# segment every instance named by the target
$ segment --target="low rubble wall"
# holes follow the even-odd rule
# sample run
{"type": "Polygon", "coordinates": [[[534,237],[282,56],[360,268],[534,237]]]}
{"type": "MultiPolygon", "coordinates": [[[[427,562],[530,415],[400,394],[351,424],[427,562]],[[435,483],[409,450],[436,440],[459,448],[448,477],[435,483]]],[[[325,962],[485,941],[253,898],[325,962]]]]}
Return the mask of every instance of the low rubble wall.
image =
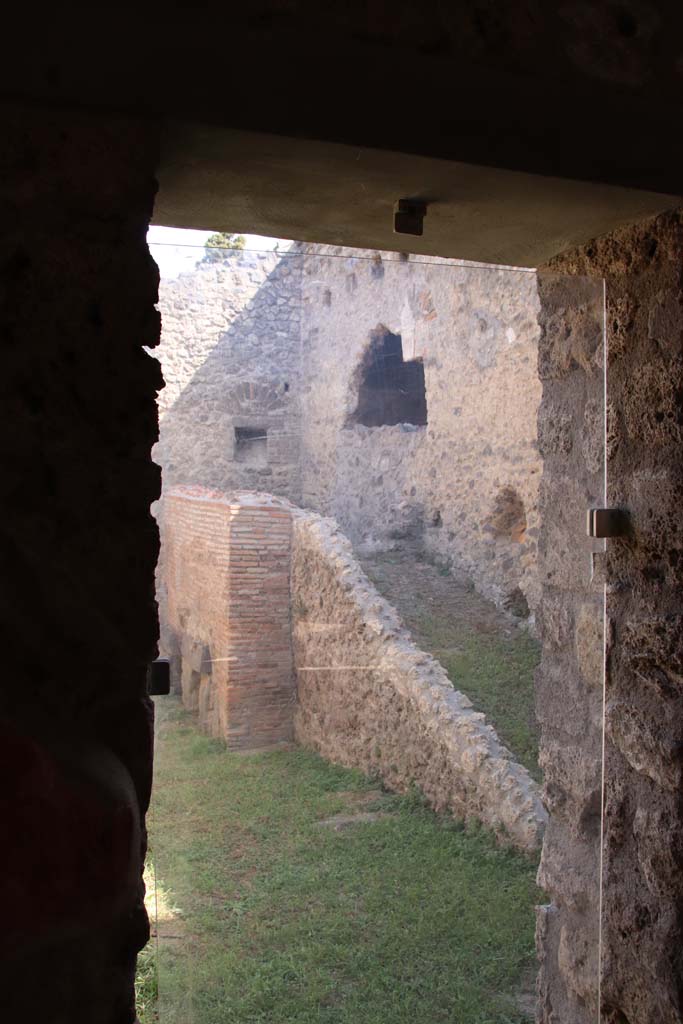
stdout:
{"type": "Polygon", "coordinates": [[[415,646],[394,609],[374,590],[353,555],[351,546],[334,521],[309,513],[295,513],[292,522],[291,584],[294,663],[298,697],[295,715],[296,741],[321,753],[327,759],[380,777],[389,788],[402,792],[417,784],[433,808],[466,819],[476,819],[526,851],[540,848],[546,817],[537,786],[525,768],[516,763],[481,713],[475,712],[468,698],[453,688],[441,664],[415,646]]]}

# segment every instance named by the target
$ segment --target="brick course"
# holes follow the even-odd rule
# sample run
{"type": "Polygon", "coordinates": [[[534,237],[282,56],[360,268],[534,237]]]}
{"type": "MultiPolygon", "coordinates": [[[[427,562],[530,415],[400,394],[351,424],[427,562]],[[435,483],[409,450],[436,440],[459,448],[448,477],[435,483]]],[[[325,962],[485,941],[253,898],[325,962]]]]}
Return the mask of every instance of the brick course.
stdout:
{"type": "Polygon", "coordinates": [[[263,495],[226,495],[198,487],[175,488],[164,497],[160,515],[163,520],[163,569],[160,573],[165,648],[172,658],[174,679],[187,709],[197,712],[201,724],[211,735],[224,738],[231,749],[253,749],[274,746],[292,740],[294,689],[289,596],[291,517],[289,510],[263,495]]]}

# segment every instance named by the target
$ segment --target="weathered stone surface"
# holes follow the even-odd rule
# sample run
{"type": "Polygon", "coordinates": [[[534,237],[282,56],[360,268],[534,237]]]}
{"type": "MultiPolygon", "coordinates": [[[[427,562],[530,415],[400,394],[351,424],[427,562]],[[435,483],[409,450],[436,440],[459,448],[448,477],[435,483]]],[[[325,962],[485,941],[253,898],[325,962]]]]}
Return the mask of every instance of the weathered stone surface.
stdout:
{"type": "Polygon", "coordinates": [[[544,383],[538,425],[544,459],[540,495],[539,577],[542,588],[539,621],[543,653],[536,680],[536,709],[541,728],[540,762],[544,772],[544,800],[550,814],[539,871],[539,882],[553,902],[539,912],[537,935],[540,959],[538,1020],[585,1024],[596,1020],[599,954],[599,905],[604,651],[603,630],[603,585],[594,564],[605,544],[586,537],[586,508],[604,503],[603,292],[601,280],[563,278],[543,273],[538,276],[540,311],[539,371],[544,383]]]}
{"type": "Polygon", "coordinates": [[[402,792],[417,784],[434,808],[464,818],[476,818],[519,847],[530,852],[539,846],[546,817],[536,786],[525,769],[514,762],[482,714],[473,711],[469,699],[453,688],[441,665],[414,645],[393,608],[383,600],[361,571],[349,543],[332,520],[299,511],[293,520],[292,581],[294,654],[298,699],[295,722],[297,739],[329,759],[380,776],[389,787],[402,792]]]}
{"type": "Polygon", "coordinates": [[[604,607],[604,602],[601,598],[591,601],[587,601],[580,605],[576,618],[575,637],[576,656],[580,673],[587,684],[602,690],[605,654],[603,621],[604,607]]]}
{"type": "Polygon", "coordinates": [[[539,592],[536,571],[540,461],[535,420],[541,391],[536,367],[538,338],[536,281],[533,274],[467,266],[457,261],[385,260],[380,280],[372,271],[377,264],[362,251],[310,246],[303,273],[305,384],[302,400],[303,504],[335,518],[359,551],[386,547],[407,535],[422,536],[427,550],[440,561],[467,571],[481,592],[502,607],[513,605],[523,617],[527,606],[535,614],[539,592]],[[356,399],[355,372],[378,324],[401,336],[404,358],[424,361],[428,424],[424,427],[388,426],[369,428],[347,424],[356,399]],[[500,504],[513,492],[520,511],[510,529],[500,529],[500,504]],[[354,279],[353,291],[346,291],[351,274],[354,279]]]}
{"type": "Polygon", "coordinates": [[[299,500],[301,484],[299,422],[300,377],[301,262],[271,252],[221,251],[213,261],[199,262],[195,270],[161,282],[159,302],[163,317],[163,335],[157,354],[163,368],[166,386],[160,397],[160,437],[153,456],[163,468],[165,487],[196,484],[228,492],[235,489],[265,491],[299,500]],[[243,427],[265,437],[263,459],[242,458],[235,433],[243,427]]]}
{"type": "Polygon", "coordinates": [[[588,757],[578,737],[546,740],[540,758],[544,779],[543,792],[544,802],[550,813],[564,821],[573,836],[594,839],[600,828],[601,802],[601,761],[596,751],[592,758],[588,757]]]}
{"type": "Polygon", "coordinates": [[[594,996],[598,967],[598,940],[596,916],[596,929],[592,934],[586,931],[584,921],[564,906],[561,911],[552,904],[537,908],[536,944],[540,965],[540,970],[537,987],[538,1002],[536,1008],[537,1019],[561,1022],[586,1019],[597,1020],[597,1005],[594,996]],[[553,976],[557,973],[558,965],[565,983],[560,992],[552,983],[553,976]]]}
{"type": "Polygon", "coordinates": [[[538,368],[542,380],[562,379],[578,369],[590,375],[600,371],[602,366],[603,348],[603,331],[602,306],[594,282],[590,280],[543,274],[541,291],[543,303],[541,326],[541,339],[538,368]]]}
{"type": "MultiPolygon", "coordinates": [[[[610,1024],[679,1024],[683,1013],[683,912],[681,901],[683,874],[680,723],[683,719],[683,664],[680,609],[682,561],[680,448],[683,402],[681,387],[681,342],[683,319],[680,272],[683,249],[683,228],[680,210],[616,233],[553,261],[552,271],[605,277],[609,364],[608,503],[627,508],[632,523],[629,537],[609,542],[606,560],[608,647],[606,683],[605,794],[602,908],[602,1019],[610,1024]]],[[[593,924],[581,917],[567,936],[563,953],[550,928],[538,929],[542,955],[542,1020],[593,1020],[595,1015],[568,1014],[568,998],[575,984],[571,969],[593,924]]],[[[567,885],[562,866],[571,873],[576,854],[554,830],[555,811],[545,838],[544,862],[557,863],[557,870],[546,871],[545,882],[557,905],[553,920],[563,921],[567,885]]],[[[597,644],[589,617],[575,639],[579,668],[594,672],[597,644]]],[[[558,812],[573,817],[576,832],[580,807],[565,799],[558,812]]],[[[589,760],[595,759],[595,741],[587,731],[582,745],[589,760]]],[[[543,736],[543,759],[555,760],[550,734],[543,736]]],[[[569,770],[566,777],[575,783],[577,775],[569,770]]]]}
{"type": "Polygon", "coordinates": [[[433,557],[466,570],[484,594],[523,619],[536,612],[539,590],[536,574],[537,500],[540,458],[536,442],[536,413],[541,390],[536,371],[538,329],[535,279],[533,274],[471,267],[456,261],[384,260],[366,251],[298,245],[280,254],[231,253],[162,284],[160,302],[165,323],[160,355],[167,383],[161,406],[161,435],[154,455],[164,467],[165,485],[196,483],[224,490],[255,487],[334,516],[357,547],[367,550],[389,547],[408,537],[421,538],[433,557]],[[359,398],[359,369],[378,328],[400,336],[404,359],[423,361],[428,424],[399,423],[369,427],[353,421],[359,398]],[[258,465],[237,457],[234,433],[240,427],[267,431],[267,450],[258,465]],[[519,513],[507,529],[500,529],[500,508],[513,495],[519,513]]]}
{"type": "Polygon", "coordinates": [[[4,427],[1,434],[3,524],[2,619],[4,627],[1,724],[3,868],[0,878],[3,924],[0,940],[0,999],[3,1019],[52,1023],[73,1020],[131,1024],[135,1017],[133,981],[136,955],[148,936],[141,875],[145,849],[144,819],[151,782],[151,709],[145,695],[146,667],[155,654],[157,629],[153,579],[159,538],[148,508],[159,492],[159,473],[149,456],[157,432],[156,392],[162,383],[158,365],[143,349],[158,343],[157,271],[144,242],[155,192],[158,126],[151,122],[2,104],[2,239],[0,243],[0,319],[2,323],[4,427]]]}

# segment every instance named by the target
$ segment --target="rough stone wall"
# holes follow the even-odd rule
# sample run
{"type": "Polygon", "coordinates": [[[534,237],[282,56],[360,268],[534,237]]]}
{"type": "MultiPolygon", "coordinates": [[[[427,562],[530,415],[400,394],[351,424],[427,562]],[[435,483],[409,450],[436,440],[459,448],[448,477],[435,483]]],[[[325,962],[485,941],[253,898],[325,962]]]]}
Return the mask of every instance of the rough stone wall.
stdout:
{"type": "Polygon", "coordinates": [[[540,459],[536,442],[536,418],[541,389],[536,370],[538,338],[536,280],[530,273],[468,267],[449,261],[378,261],[365,252],[365,258],[340,258],[347,250],[317,247],[306,259],[303,280],[302,350],[306,374],[301,419],[303,504],[335,517],[357,547],[387,546],[395,538],[417,533],[434,555],[467,571],[483,594],[521,614],[537,605],[538,589],[535,570],[540,459]],[[374,330],[380,325],[401,336],[404,358],[424,360],[428,426],[399,425],[370,428],[347,422],[358,398],[357,369],[374,330]],[[510,498],[522,511],[508,523],[505,512],[510,498]]]}
{"type": "MultiPolygon", "coordinates": [[[[633,533],[626,539],[607,541],[607,639],[601,985],[602,1019],[612,1024],[673,1024],[683,1019],[682,836],[680,725],[683,715],[683,663],[681,602],[683,532],[680,513],[683,489],[680,458],[683,417],[683,309],[681,269],[683,262],[683,220],[680,210],[613,234],[554,260],[550,269],[556,273],[604,276],[606,284],[608,359],[608,503],[629,510],[633,533]]],[[[557,868],[544,879],[554,899],[553,917],[560,921],[577,901],[595,897],[578,882],[579,851],[564,839],[582,828],[582,818],[596,813],[595,784],[587,785],[597,770],[594,727],[586,737],[577,736],[576,751],[556,773],[557,795],[546,840],[544,863],[554,860],[557,868]],[[559,831],[552,822],[563,818],[559,831]]],[[[585,939],[579,925],[564,935],[540,934],[546,958],[542,972],[543,1020],[590,1020],[596,994],[596,972],[592,968],[583,981],[589,996],[584,1013],[562,1014],[574,981],[576,955],[585,939]]],[[[547,687],[538,695],[542,720],[552,715],[552,691],[547,687]]],[[[545,762],[558,758],[544,730],[543,743],[545,762]]],[[[582,624],[566,622],[566,643],[582,624]]]]}
{"type": "Polygon", "coordinates": [[[4,921],[0,935],[0,1014],[4,1020],[132,1024],[135,1017],[133,985],[136,953],[148,936],[141,877],[145,845],[144,820],[151,782],[151,707],[146,695],[146,664],[155,657],[157,632],[153,577],[159,539],[148,508],[159,492],[159,472],[149,459],[157,428],[156,391],[161,384],[158,364],[143,349],[158,343],[157,271],[144,241],[155,194],[158,125],[149,122],[1,105],[3,151],[0,301],[3,339],[2,522],[2,616],[4,628],[1,730],[3,862],[0,885],[4,921]]]}
{"type": "Polygon", "coordinates": [[[196,487],[171,489],[163,498],[162,509],[166,573],[163,597],[164,649],[172,658],[172,673],[186,708],[197,713],[201,726],[212,736],[223,738],[230,749],[256,749],[276,746],[293,738],[293,683],[289,584],[291,519],[288,509],[267,495],[226,495],[196,487]]]}
{"type": "Polygon", "coordinates": [[[479,820],[522,849],[530,851],[539,848],[546,816],[534,781],[501,744],[481,713],[473,711],[468,697],[454,690],[441,665],[414,645],[393,608],[379,596],[354,559],[350,544],[333,521],[310,513],[295,512],[293,521],[292,584],[294,661],[297,680],[296,738],[331,760],[381,777],[390,788],[404,792],[416,783],[435,809],[479,820]]]}
{"type": "Polygon", "coordinates": [[[165,486],[190,482],[225,490],[256,486],[334,516],[357,547],[387,547],[407,537],[422,541],[434,556],[468,571],[482,592],[522,617],[537,605],[536,549],[538,528],[537,505],[540,459],[536,442],[536,415],[541,389],[536,370],[538,333],[536,284],[534,274],[461,266],[452,262],[384,261],[365,252],[312,246],[303,254],[283,257],[238,253],[162,284],[163,339],[160,352],[168,387],[162,405],[161,439],[154,455],[163,467],[165,486]],[[360,362],[378,325],[401,335],[404,358],[424,361],[428,425],[363,426],[347,424],[358,398],[360,362]],[[234,427],[268,428],[268,463],[255,466],[235,459],[234,427]]]}
{"type": "Polygon", "coordinates": [[[538,909],[537,939],[541,964],[539,987],[541,1020],[575,1023],[597,1020],[600,900],[599,895],[600,859],[604,584],[598,564],[605,542],[586,537],[586,509],[604,504],[604,352],[602,280],[539,275],[541,337],[538,366],[544,392],[538,420],[540,446],[544,461],[540,497],[541,529],[538,572],[543,585],[538,619],[543,653],[536,679],[536,709],[541,730],[540,763],[544,773],[544,799],[550,815],[539,873],[539,883],[552,897],[552,903],[538,909]]]}
{"type": "Polygon", "coordinates": [[[299,426],[300,262],[269,253],[213,250],[214,260],[199,263],[195,271],[161,282],[162,341],[158,351],[166,383],[160,399],[160,439],[153,456],[163,468],[164,488],[192,483],[228,492],[237,488],[262,490],[299,500],[300,487],[299,426]],[[262,445],[247,439],[241,448],[236,440],[236,427],[268,438],[262,445]]]}

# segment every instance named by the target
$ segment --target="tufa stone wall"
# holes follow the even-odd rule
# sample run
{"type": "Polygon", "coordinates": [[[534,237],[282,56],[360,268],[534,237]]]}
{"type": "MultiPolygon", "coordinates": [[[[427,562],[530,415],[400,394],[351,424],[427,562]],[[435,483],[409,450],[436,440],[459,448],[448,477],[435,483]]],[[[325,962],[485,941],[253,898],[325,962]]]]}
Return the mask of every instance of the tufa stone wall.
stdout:
{"type": "Polygon", "coordinates": [[[299,423],[300,363],[300,263],[271,253],[213,250],[214,259],[199,262],[194,272],[161,282],[160,299],[163,321],[162,341],[159,350],[166,386],[160,398],[160,438],[153,457],[163,467],[164,487],[193,484],[221,490],[257,489],[299,500],[300,489],[299,423]]]}
{"type": "Polygon", "coordinates": [[[4,628],[1,730],[3,867],[0,877],[3,923],[0,939],[0,1000],[3,1019],[55,1024],[70,1020],[117,1024],[133,1023],[135,955],[148,939],[148,925],[143,903],[144,817],[151,787],[152,713],[146,694],[146,667],[156,654],[157,624],[153,582],[159,535],[148,508],[159,492],[159,471],[149,457],[157,432],[156,391],[162,385],[159,364],[144,351],[158,342],[157,270],[144,241],[155,195],[158,124],[126,118],[89,115],[0,104],[3,143],[2,240],[0,244],[0,304],[3,336],[2,527],[2,616],[4,628]]]}
{"type": "Polygon", "coordinates": [[[230,749],[255,749],[275,746],[292,739],[294,688],[292,661],[289,582],[291,514],[282,504],[265,495],[231,497],[196,487],[172,489],[162,500],[162,513],[165,559],[165,586],[162,592],[164,650],[172,658],[172,674],[186,709],[197,712],[201,726],[212,736],[224,738],[230,749]]]}
{"type": "MultiPolygon", "coordinates": [[[[633,529],[629,538],[607,541],[607,641],[601,987],[603,1020],[609,1024],[678,1024],[683,1016],[683,825],[681,739],[683,712],[683,654],[681,604],[683,577],[683,475],[680,456],[683,427],[683,300],[681,270],[683,263],[683,214],[679,210],[598,240],[552,261],[552,272],[602,276],[606,283],[608,355],[608,503],[628,509],[633,529]]],[[[575,756],[568,759],[553,819],[564,818],[563,830],[548,829],[544,859],[558,865],[546,878],[560,919],[575,899],[571,880],[576,877],[577,850],[562,837],[582,829],[582,818],[598,815],[588,782],[595,772],[595,728],[577,738],[575,756]]],[[[574,967],[583,937],[580,928],[545,942],[543,1021],[562,1018],[567,989],[576,988],[574,967]]],[[[591,1008],[596,995],[595,970],[583,980],[591,1008]]],[[[549,693],[541,694],[541,713],[547,718],[553,712],[549,693]]],[[[557,761],[558,753],[543,739],[546,761],[557,761]]],[[[580,651],[581,618],[576,618],[573,631],[580,651]]],[[[593,1020],[587,1012],[567,1019],[593,1020]]]]}
{"type": "Polygon", "coordinates": [[[226,490],[256,486],[337,518],[356,547],[388,547],[407,538],[424,544],[434,557],[466,570],[483,593],[522,618],[537,607],[539,591],[536,573],[540,460],[536,440],[536,416],[541,391],[536,369],[538,336],[536,280],[533,274],[463,266],[452,261],[382,260],[379,254],[312,246],[288,256],[233,253],[162,285],[163,339],[160,353],[168,386],[162,409],[161,439],[154,456],[163,465],[165,485],[191,482],[226,490]],[[398,422],[394,396],[370,393],[377,407],[387,407],[392,425],[367,426],[353,421],[363,395],[361,370],[374,337],[383,332],[399,337],[406,368],[424,371],[428,424],[398,422]],[[236,446],[235,429],[262,432],[236,446]]]}
{"type": "Polygon", "coordinates": [[[415,646],[393,608],[378,595],[353,557],[351,545],[332,520],[297,511],[293,520],[292,581],[294,660],[297,680],[296,737],[300,743],[314,748],[330,760],[380,776],[390,788],[404,793],[416,783],[434,808],[465,819],[476,818],[525,851],[539,848],[546,818],[537,787],[525,769],[515,763],[481,713],[473,711],[468,698],[454,689],[440,664],[415,646]]]}
{"type": "Polygon", "coordinates": [[[597,1020],[600,895],[601,766],[604,650],[603,645],[604,584],[598,563],[605,542],[586,537],[586,508],[604,504],[603,291],[602,280],[539,275],[541,339],[538,364],[544,390],[538,422],[543,468],[540,497],[539,575],[543,585],[538,618],[543,653],[536,678],[536,711],[541,730],[540,762],[544,775],[544,800],[550,814],[539,872],[539,885],[552,896],[552,903],[538,908],[537,937],[541,967],[539,982],[539,1010],[542,1021],[592,1022],[597,1020]]]}
{"type": "Polygon", "coordinates": [[[349,250],[317,247],[305,260],[303,283],[302,349],[305,368],[301,423],[304,504],[334,518],[358,548],[387,547],[397,539],[418,535],[432,554],[467,571],[483,594],[523,616],[537,606],[536,551],[538,527],[537,508],[540,460],[536,442],[536,416],[541,391],[536,369],[538,333],[535,275],[529,273],[475,268],[449,261],[387,260],[348,257],[349,250]],[[401,424],[372,427],[349,422],[358,401],[358,368],[378,326],[401,336],[404,359],[423,361],[428,425],[401,424]]]}

